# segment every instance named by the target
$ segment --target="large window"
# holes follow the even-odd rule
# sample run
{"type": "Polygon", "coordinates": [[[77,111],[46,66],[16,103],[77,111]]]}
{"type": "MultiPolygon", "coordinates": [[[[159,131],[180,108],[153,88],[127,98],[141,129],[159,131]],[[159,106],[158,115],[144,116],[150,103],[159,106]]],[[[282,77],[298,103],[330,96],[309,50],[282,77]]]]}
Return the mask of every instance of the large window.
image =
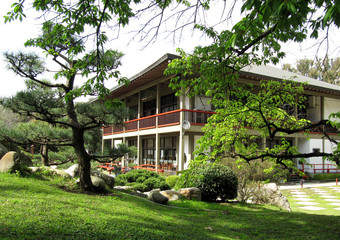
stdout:
{"type": "Polygon", "coordinates": [[[177,166],[176,157],[176,150],[177,146],[176,141],[176,137],[163,137],[161,138],[160,139],[160,151],[161,149],[160,158],[160,165],[161,165],[163,169],[170,170],[176,170],[176,164],[177,166]]]}
{"type": "Polygon", "coordinates": [[[177,96],[176,98],[175,93],[171,93],[173,94],[166,95],[161,97],[161,113],[172,111],[177,109],[177,96]]]}
{"type": "Polygon", "coordinates": [[[129,120],[137,119],[138,115],[138,105],[134,105],[133,107],[132,105],[129,109],[129,120]]]}
{"type": "Polygon", "coordinates": [[[143,103],[143,117],[154,115],[156,114],[156,99],[154,99],[143,103]]]}
{"type": "Polygon", "coordinates": [[[143,147],[142,154],[142,163],[145,164],[155,164],[155,139],[153,138],[149,138],[151,139],[143,139],[142,142],[143,147]]]}

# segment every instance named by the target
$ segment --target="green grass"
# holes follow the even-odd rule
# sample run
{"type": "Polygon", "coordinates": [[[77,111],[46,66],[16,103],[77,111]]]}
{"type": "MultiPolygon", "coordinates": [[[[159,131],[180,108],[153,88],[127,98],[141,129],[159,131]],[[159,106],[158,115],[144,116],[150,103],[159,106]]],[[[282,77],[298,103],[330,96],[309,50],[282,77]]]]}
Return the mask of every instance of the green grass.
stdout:
{"type": "MultiPolygon", "coordinates": [[[[340,206],[336,206],[329,204],[332,202],[326,200],[310,188],[302,188],[304,189],[299,189],[300,191],[305,192],[307,193],[310,199],[315,199],[312,201],[320,204],[313,206],[317,207],[326,208],[323,210],[313,211],[314,214],[325,215],[330,215],[339,216],[340,219],[340,210],[334,210],[334,208],[340,208],[340,206]]],[[[312,213],[310,212],[312,211],[298,208],[304,206],[302,205],[297,203],[297,201],[293,199],[292,195],[291,190],[283,190],[282,192],[287,198],[289,202],[293,212],[297,212],[312,213]]],[[[332,188],[326,187],[318,187],[317,189],[321,190],[326,191],[332,195],[338,197],[335,199],[340,199],[340,193],[331,189],[332,188]]],[[[340,186],[336,186],[339,188],[340,190],[340,186]]]]}
{"type": "Polygon", "coordinates": [[[67,192],[56,186],[67,183],[63,180],[58,178],[52,179],[23,178],[7,174],[0,174],[0,239],[139,239],[259,239],[340,239],[339,216],[314,215],[303,213],[289,213],[276,207],[232,203],[222,204],[217,204],[192,201],[177,201],[168,206],[157,205],[148,201],[119,192],[108,195],[90,195],[67,192]]]}

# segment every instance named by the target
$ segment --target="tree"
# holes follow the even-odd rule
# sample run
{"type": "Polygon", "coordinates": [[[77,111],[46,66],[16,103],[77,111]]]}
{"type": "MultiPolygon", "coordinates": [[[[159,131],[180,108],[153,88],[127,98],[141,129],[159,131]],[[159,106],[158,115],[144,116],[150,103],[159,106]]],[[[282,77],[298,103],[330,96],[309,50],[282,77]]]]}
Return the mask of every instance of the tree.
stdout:
{"type": "MultiPolygon", "coordinates": [[[[19,75],[30,80],[28,91],[19,92],[15,97],[4,99],[2,104],[6,107],[11,108],[14,112],[31,117],[37,120],[47,122],[52,125],[70,129],[72,138],[68,144],[73,147],[78,158],[80,175],[80,182],[81,186],[84,190],[95,191],[90,178],[90,161],[96,157],[89,154],[85,148],[84,135],[87,130],[100,127],[108,121],[113,122],[124,117],[122,105],[117,102],[112,101],[110,107],[100,102],[80,103],[75,103],[75,99],[79,96],[104,91],[102,86],[86,83],[81,88],[76,87],[76,80],[78,75],[87,76],[91,74],[97,75],[101,75],[103,81],[108,75],[113,76],[119,73],[115,70],[119,65],[122,54],[116,51],[110,50],[99,52],[101,64],[99,69],[95,51],[84,53],[85,49],[84,43],[81,39],[63,32],[64,28],[63,25],[44,22],[42,29],[42,35],[34,39],[29,40],[26,45],[40,48],[49,54],[62,69],[54,75],[59,82],[53,83],[40,79],[39,76],[47,70],[42,59],[35,54],[27,54],[20,52],[15,54],[9,53],[4,54],[10,68],[19,75]],[[63,40],[58,37],[64,34],[68,35],[63,40]]],[[[90,81],[94,81],[97,77],[92,77],[90,81]]],[[[81,77],[77,79],[81,82],[81,77]]]]}
{"type": "MultiPolygon", "coordinates": [[[[203,47],[196,47],[191,55],[179,50],[182,58],[174,60],[170,63],[166,73],[176,75],[171,81],[172,87],[177,90],[179,94],[184,93],[190,96],[199,95],[204,95],[212,98],[211,102],[217,109],[217,113],[211,117],[204,129],[205,133],[196,152],[198,161],[216,160],[226,157],[232,157],[239,161],[265,160],[269,159],[287,167],[293,166],[292,161],[297,158],[305,158],[318,156],[327,157],[333,160],[339,165],[338,150],[332,153],[316,152],[303,154],[298,152],[285,137],[298,132],[307,132],[311,129],[317,128],[339,149],[339,145],[336,140],[331,138],[326,130],[328,125],[335,126],[335,122],[323,119],[316,123],[312,123],[305,119],[300,119],[285,110],[285,106],[290,106],[296,109],[304,108],[303,85],[289,81],[281,83],[273,81],[263,81],[256,89],[257,94],[253,94],[253,86],[237,84],[238,73],[243,67],[253,64],[277,63],[285,55],[280,50],[281,44],[290,40],[300,42],[306,39],[309,32],[311,38],[317,38],[320,31],[334,26],[339,27],[340,23],[340,13],[336,8],[340,4],[335,1],[245,1],[242,8],[246,15],[241,21],[234,25],[233,29],[219,32],[204,26],[197,27],[213,39],[213,44],[203,47]],[[265,147],[258,141],[266,137],[270,147],[265,147]],[[280,142],[276,143],[276,137],[284,135],[280,142]]],[[[332,117],[340,117],[336,114],[332,117]]]]}
{"type": "Polygon", "coordinates": [[[340,76],[340,58],[330,59],[327,56],[325,59],[317,58],[315,60],[309,59],[302,59],[298,60],[296,64],[296,69],[289,64],[284,64],[282,68],[285,70],[296,73],[306,76],[333,84],[339,84],[340,76]]]}
{"type": "MultiPolygon", "coordinates": [[[[190,95],[197,94],[212,95],[215,106],[227,106],[235,95],[244,90],[235,85],[239,70],[248,64],[276,63],[285,55],[280,50],[280,44],[291,40],[299,43],[309,37],[318,38],[320,31],[326,31],[333,26],[339,27],[340,21],[339,2],[331,0],[317,1],[291,1],[271,0],[261,1],[249,0],[243,2],[242,11],[246,16],[229,30],[218,32],[202,24],[195,27],[214,40],[209,47],[197,47],[192,55],[188,55],[182,52],[182,60],[174,61],[169,73],[182,74],[182,80],[175,79],[173,83],[175,87],[188,90],[190,95]]],[[[164,13],[174,1],[154,1],[146,2],[146,7],[135,11],[131,5],[142,3],[138,1],[101,1],[87,0],[71,1],[69,5],[61,1],[49,1],[33,0],[33,7],[46,16],[51,15],[54,25],[50,21],[44,24],[44,36],[27,42],[27,46],[37,46],[45,50],[64,70],[57,73],[56,77],[65,77],[68,84],[57,84],[49,86],[63,88],[67,102],[68,115],[74,124],[78,125],[74,112],[73,99],[78,96],[95,93],[104,96],[108,91],[103,85],[105,79],[112,77],[118,77],[119,72],[107,73],[115,67],[109,67],[110,60],[114,60],[115,54],[111,51],[104,51],[104,45],[107,41],[107,35],[102,31],[102,26],[115,18],[118,25],[127,25],[130,18],[139,16],[146,9],[157,9],[156,14],[146,20],[146,23],[139,33],[148,35],[151,31],[155,30],[153,37],[158,35],[161,23],[165,21],[164,13]],[[84,52],[85,46],[80,42],[90,35],[77,38],[71,36],[82,34],[89,27],[94,30],[96,49],[75,61],[74,57],[84,52]],[[75,90],[73,83],[77,71],[87,77],[90,73],[95,73],[83,86],[75,90]],[[156,19],[160,20],[153,28],[151,23],[156,19]],[[67,64],[60,64],[59,59],[66,60],[67,64]],[[145,26],[151,26],[147,31],[145,26]]],[[[181,19],[190,10],[194,10],[190,20],[180,26],[175,25],[174,31],[181,30],[190,23],[199,23],[196,18],[201,10],[208,10],[210,1],[197,1],[192,4],[187,1],[176,1],[185,8],[172,15],[181,19]]],[[[24,0],[20,0],[13,4],[13,10],[5,17],[5,21],[10,21],[16,18],[22,19],[24,15],[24,0]]],[[[42,67],[26,69],[33,72],[24,74],[16,68],[17,72],[36,81],[36,75],[41,73],[42,67]]],[[[79,139],[79,127],[72,127],[73,131],[75,144],[84,145],[79,139]]],[[[84,158],[84,149],[77,149],[78,158],[84,158]]],[[[81,183],[84,187],[88,188],[89,181],[81,183]]],[[[32,56],[29,60],[36,61],[32,56]]],[[[23,58],[20,63],[28,60],[23,58]]]]}

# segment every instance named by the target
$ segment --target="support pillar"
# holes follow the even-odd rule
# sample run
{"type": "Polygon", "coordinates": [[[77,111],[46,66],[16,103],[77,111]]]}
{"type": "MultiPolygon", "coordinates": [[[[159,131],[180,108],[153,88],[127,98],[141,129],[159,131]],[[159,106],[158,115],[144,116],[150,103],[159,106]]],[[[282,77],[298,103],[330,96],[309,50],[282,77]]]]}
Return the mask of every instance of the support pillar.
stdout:
{"type": "Polygon", "coordinates": [[[157,131],[155,138],[155,160],[157,167],[158,170],[158,166],[160,165],[160,133],[159,135],[157,131]]]}

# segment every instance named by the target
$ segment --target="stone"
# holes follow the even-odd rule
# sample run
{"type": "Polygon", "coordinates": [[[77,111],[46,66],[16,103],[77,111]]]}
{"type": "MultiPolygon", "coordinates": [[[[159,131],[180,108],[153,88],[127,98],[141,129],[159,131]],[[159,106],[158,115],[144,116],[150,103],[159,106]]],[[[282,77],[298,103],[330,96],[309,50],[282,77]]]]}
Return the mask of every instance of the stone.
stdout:
{"type": "Polygon", "coordinates": [[[73,178],[78,177],[79,175],[79,165],[77,164],[75,164],[73,165],[64,171],[66,172],[73,178]]]}
{"type": "Polygon", "coordinates": [[[105,182],[102,178],[95,176],[91,176],[91,180],[94,186],[101,191],[105,191],[107,186],[105,182]]]}
{"type": "Polygon", "coordinates": [[[153,190],[155,191],[151,191],[148,197],[148,200],[161,204],[167,204],[167,203],[169,199],[163,195],[161,194],[159,190],[153,190]]]}
{"type": "Polygon", "coordinates": [[[133,187],[131,186],[115,186],[114,189],[118,190],[122,190],[131,191],[133,190],[133,187]]]}
{"type": "Polygon", "coordinates": [[[17,152],[17,153],[19,157],[20,164],[22,164],[28,167],[29,167],[33,166],[33,162],[32,161],[31,156],[27,156],[26,154],[22,152],[18,146],[14,146],[14,151],[17,152]]]}
{"type": "Polygon", "coordinates": [[[161,194],[169,199],[169,201],[173,201],[185,198],[186,197],[182,194],[176,191],[172,190],[166,190],[164,191],[160,191],[161,194]]]}
{"type": "Polygon", "coordinates": [[[58,175],[65,178],[71,178],[71,175],[69,174],[64,170],[57,169],[53,169],[54,172],[58,175]]]}
{"type": "Polygon", "coordinates": [[[14,171],[19,168],[20,162],[19,156],[16,152],[12,151],[8,152],[1,158],[0,163],[0,172],[3,172],[14,171]]]}
{"type": "Polygon", "coordinates": [[[107,186],[110,186],[108,187],[113,188],[115,183],[115,178],[112,176],[101,172],[95,171],[91,171],[91,176],[95,176],[100,178],[104,180],[107,186]]]}
{"type": "MultiPolygon", "coordinates": [[[[267,183],[269,184],[265,184],[261,189],[263,191],[265,198],[267,202],[267,203],[271,204],[275,205],[287,210],[287,211],[291,212],[292,210],[290,207],[290,205],[287,198],[284,196],[276,184],[277,183],[267,183]]],[[[261,202],[257,202],[257,203],[261,203],[261,202]]],[[[264,202],[262,203],[266,203],[266,202],[264,202]]]]}
{"type": "Polygon", "coordinates": [[[40,172],[41,170],[41,168],[39,167],[29,167],[29,169],[30,169],[32,173],[40,172]]]}
{"type": "Polygon", "coordinates": [[[196,200],[201,201],[202,196],[201,195],[201,190],[197,188],[191,187],[193,188],[183,188],[178,190],[179,193],[183,195],[188,199],[191,200],[196,200]]]}

